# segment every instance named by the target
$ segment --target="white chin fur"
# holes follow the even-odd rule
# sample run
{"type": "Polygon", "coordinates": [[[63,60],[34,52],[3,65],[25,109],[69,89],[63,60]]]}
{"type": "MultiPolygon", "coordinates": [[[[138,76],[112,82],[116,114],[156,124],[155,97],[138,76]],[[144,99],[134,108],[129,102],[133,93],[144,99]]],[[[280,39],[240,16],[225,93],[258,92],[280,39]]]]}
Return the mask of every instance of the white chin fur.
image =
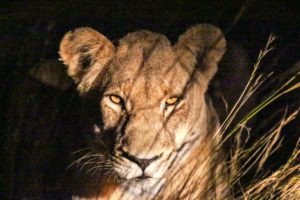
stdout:
{"type": "Polygon", "coordinates": [[[148,179],[137,179],[129,180],[124,183],[123,182],[123,187],[130,193],[137,196],[144,196],[142,195],[150,196],[154,195],[157,193],[164,183],[165,182],[164,179],[146,178],[148,179]]]}

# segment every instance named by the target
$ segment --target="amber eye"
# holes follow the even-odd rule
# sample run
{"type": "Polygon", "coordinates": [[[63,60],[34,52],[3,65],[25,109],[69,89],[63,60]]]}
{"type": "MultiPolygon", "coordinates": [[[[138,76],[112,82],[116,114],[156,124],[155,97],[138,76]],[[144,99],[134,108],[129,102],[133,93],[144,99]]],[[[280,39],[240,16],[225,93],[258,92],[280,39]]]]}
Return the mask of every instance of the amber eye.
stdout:
{"type": "Polygon", "coordinates": [[[177,103],[179,99],[178,97],[171,97],[166,100],[166,105],[169,106],[173,105],[177,103]]]}
{"type": "Polygon", "coordinates": [[[122,102],[122,101],[121,97],[120,97],[116,95],[111,95],[109,96],[111,101],[116,104],[121,104],[122,102]]]}

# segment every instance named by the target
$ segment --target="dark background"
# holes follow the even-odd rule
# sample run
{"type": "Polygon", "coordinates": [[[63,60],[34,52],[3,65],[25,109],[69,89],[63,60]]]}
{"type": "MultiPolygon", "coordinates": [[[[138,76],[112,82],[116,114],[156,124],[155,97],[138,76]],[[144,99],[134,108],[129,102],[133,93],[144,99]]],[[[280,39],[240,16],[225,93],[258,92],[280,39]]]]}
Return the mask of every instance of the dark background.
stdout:
{"type": "MultiPolygon", "coordinates": [[[[0,130],[1,154],[0,194],[3,199],[64,199],[69,197],[69,192],[68,184],[71,180],[67,167],[70,162],[70,153],[84,146],[86,135],[82,134],[86,129],[83,125],[83,119],[79,99],[73,85],[60,89],[47,86],[28,75],[33,67],[50,60],[55,61],[59,58],[57,53],[60,40],[66,32],[77,27],[88,26],[97,30],[113,41],[132,31],[139,29],[147,29],[165,34],[172,42],[191,25],[198,23],[211,23],[221,28],[225,33],[227,39],[241,46],[249,54],[250,64],[254,63],[260,49],[264,47],[270,33],[277,35],[276,47],[264,62],[262,72],[274,71],[277,76],[291,69],[294,64],[299,60],[300,50],[300,9],[296,0],[292,1],[273,0],[269,1],[178,1],[80,1],[76,0],[64,1],[0,1],[0,68],[1,78],[0,82],[1,112],[0,130]]],[[[295,141],[299,136],[300,125],[299,118],[284,130],[285,138],[283,148],[269,164],[271,169],[276,168],[275,163],[279,163],[287,159],[295,141]]],[[[258,116],[257,121],[262,122],[273,113],[282,113],[288,104],[291,111],[299,105],[299,90],[282,99],[258,116]]],[[[264,98],[264,93],[272,90],[277,81],[256,96],[258,101],[264,98]]]]}

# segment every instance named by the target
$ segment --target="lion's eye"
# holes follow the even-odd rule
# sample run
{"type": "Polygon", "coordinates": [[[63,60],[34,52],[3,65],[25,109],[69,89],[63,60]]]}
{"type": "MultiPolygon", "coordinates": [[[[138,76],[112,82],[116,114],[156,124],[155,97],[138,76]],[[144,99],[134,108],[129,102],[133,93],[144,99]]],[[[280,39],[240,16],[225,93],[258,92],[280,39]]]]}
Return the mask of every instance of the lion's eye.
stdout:
{"type": "Polygon", "coordinates": [[[169,106],[174,105],[178,102],[179,98],[177,97],[171,97],[166,100],[166,105],[169,106]]]}
{"type": "Polygon", "coordinates": [[[111,95],[109,96],[111,101],[116,104],[121,104],[122,102],[122,98],[116,95],[111,95]]]}

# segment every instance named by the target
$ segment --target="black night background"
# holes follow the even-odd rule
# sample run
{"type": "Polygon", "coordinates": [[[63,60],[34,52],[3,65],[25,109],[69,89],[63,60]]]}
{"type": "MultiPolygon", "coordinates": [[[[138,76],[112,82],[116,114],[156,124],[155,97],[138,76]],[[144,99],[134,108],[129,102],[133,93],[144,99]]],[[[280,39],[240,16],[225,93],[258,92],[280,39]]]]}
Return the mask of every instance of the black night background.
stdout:
{"type": "MultiPolygon", "coordinates": [[[[212,1],[185,1],[181,0],[165,1],[136,1],[132,0],[124,1],[83,1],[75,0],[53,1],[48,0],[38,1],[34,0],[20,1],[0,1],[0,95],[1,99],[0,110],[0,147],[1,151],[0,172],[0,199],[70,199],[71,191],[70,183],[74,174],[67,169],[72,160],[72,152],[84,147],[91,136],[86,134],[80,99],[73,83],[64,73],[64,68],[58,60],[59,43],[64,34],[70,30],[80,27],[91,27],[105,35],[112,41],[116,41],[127,33],[141,29],[146,29],[164,34],[174,43],[179,35],[192,25],[199,23],[210,23],[219,27],[225,34],[226,39],[244,49],[249,59],[247,70],[251,70],[260,50],[264,47],[271,33],[276,36],[275,47],[262,62],[261,73],[268,73],[272,71],[276,81],[267,82],[263,88],[256,94],[254,104],[265,99],[265,94],[272,92],[275,86],[300,70],[300,8],[297,1],[284,1],[280,0],[262,1],[249,0],[243,1],[228,1],[224,0],[212,1]],[[60,73],[58,79],[44,85],[34,74],[39,74],[39,66],[54,66],[54,71],[48,74],[60,73]]],[[[261,127],[261,132],[257,131],[252,137],[253,142],[263,132],[274,125],[286,113],[291,113],[300,107],[300,89],[286,95],[273,103],[256,116],[248,126],[261,127]]],[[[277,170],[289,157],[299,137],[300,125],[300,120],[299,116],[283,129],[282,133],[283,141],[281,146],[268,160],[265,166],[265,171],[277,170]]],[[[242,180],[247,184],[252,174],[242,180]]],[[[231,91],[230,95],[238,95],[239,91],[231,91]]],[[[228,143],[226,148],[231,148],[228,143]]]]}

